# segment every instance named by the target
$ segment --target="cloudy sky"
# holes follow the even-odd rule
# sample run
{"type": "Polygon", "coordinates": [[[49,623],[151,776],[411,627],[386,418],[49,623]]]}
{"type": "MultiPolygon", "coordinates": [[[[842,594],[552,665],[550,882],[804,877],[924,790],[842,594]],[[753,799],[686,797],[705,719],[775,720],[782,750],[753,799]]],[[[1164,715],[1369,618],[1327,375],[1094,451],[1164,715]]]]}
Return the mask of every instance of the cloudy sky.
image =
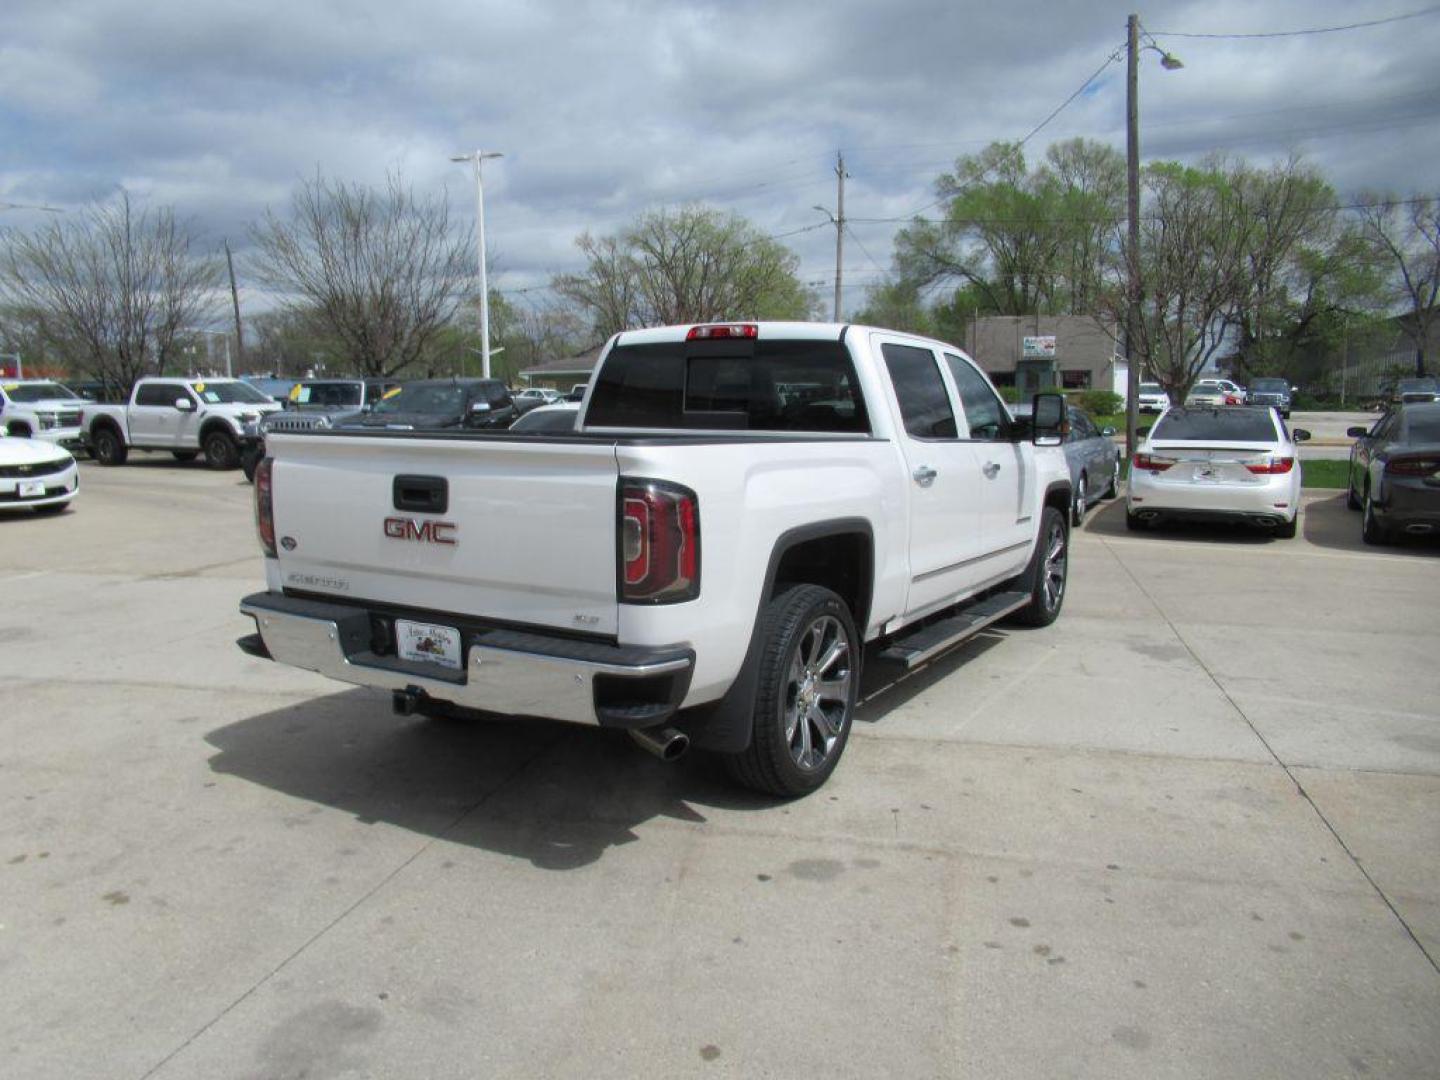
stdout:
{"type": "MultiPolygon", "coordinates": [[[[613,232],[645,208],[699,201],[739,213],[793,247],[821,297],[833,287],[834,232],[814,205],[835,207],[835,151],[843,149],[849,175],[845,208],[852,219],[905,219],[933,201],[933,180],[959,156],[1030,132],[1123,46],[1128,5],[1098,1],[772,0],[443,0],[242,0],[113,0],[7,0],[0,12],[0,201],[74,208],[123,188],[195,218],[210,240],[246,247],[246,226],[269,206],[283,208],[298,177],[315,172],[373,184],[397,168],[419,191],[447,191],[458,217],[473,221],[471,173],[448,156],[479,146],[505,153],[486,169],[487,229],[498,289],[532,297],[553,272],[575,268],[577,234],[613,232]]],[[[1440,189],[1440,9],[1418,0],[1155,0],[1141,12],[1144,27],[1185,66],[1166,72],[1153,51],[1143,55],[1141,79],[1142,156],[1188,160],[1222,149],[1264,161],[1299,150],[1324,169],[1345,196],[1376,188],[1410,193],[1440,189]],[[1419,12],[1417,18],[1349,31],[1288,37],[1225,36],[1337,26],[1419,12]]],[[[1038,156],[1050,141],[1082,135],[1124,147],[1124,58],[1102,74],[1026,145],[1038,156]]],[[[856,221],[846,252],[847,305],[889,266],[895,221],[856,221]]],[[[27,228],[39,212],[0,208],[0,225],[27,228]]]]}

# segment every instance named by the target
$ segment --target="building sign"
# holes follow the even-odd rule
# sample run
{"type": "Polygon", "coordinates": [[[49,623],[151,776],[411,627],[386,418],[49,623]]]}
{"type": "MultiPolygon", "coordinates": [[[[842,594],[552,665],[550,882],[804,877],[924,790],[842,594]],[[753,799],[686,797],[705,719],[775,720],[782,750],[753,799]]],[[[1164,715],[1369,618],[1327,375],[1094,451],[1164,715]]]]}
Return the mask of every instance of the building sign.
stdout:
{"type": "Polygon", "coordinates": [[[1054,359],[1056,355],[1056,335],[1043,335],[1041,336],[1024,336],[1022,340],[1022,354],[1025,359],[1054,359]]]}

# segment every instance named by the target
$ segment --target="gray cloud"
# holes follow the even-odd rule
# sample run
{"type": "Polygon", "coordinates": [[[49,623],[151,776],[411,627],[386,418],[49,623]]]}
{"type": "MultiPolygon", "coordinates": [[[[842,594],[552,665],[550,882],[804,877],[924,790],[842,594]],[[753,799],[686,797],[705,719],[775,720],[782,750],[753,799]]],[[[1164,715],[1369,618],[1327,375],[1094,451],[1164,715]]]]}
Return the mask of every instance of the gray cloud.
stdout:
{"type": "MultiPolygon", "coordinates": [[[[578,233],[612,231],[647,207],[703,200],[743,214],[768,233],[790,232],[823,220],[812,205],[834,206],[834,150],[844,147],[850,174],[846,209],[855,217],[899,217],[931,201],[934,179],[961,154],[1029,132],[1122,42],[1128,4],[1021,1],[998,6],[907,0],[893,3],[681,2],[282,3],[271,0],[129,3],[10,0],[0,25],[0,200],[73,206],[125,187],[244,245],[245,225],[270,206],[282,208],[297,178],[315,171],[372,184],[397,168],[422,192],[448,191],[457,217],[468,220],[473,194],[467,171],[446,157],[477,145],[506,152],[487,168],[487,225],[502,287],[525,288],[575,264],[578,233]]],[[[1300,149],[1344,191],[1433,188],[1440,173],[1440,86],[1431,59],[1440,36],[1440,16],[1344,34],[1261,40],[1159,38],[1185,60],[1185,69],[1168,73],[1147,53],[1141,78],[1144,153],[1191,160],[1220,149],[1263,161],[1300,149]]],[[[1145,12],[1145,26],[1157,31],[1242,32],[1337,24],[1394,13],[1334,0],[1158,4],[1145,12]]],[[[1083,135],[1123,145],[1123,65],[1114,65],[1030,144],[1038,156],[1049,140],[1083,135]]],[[[845,260],[853,286],[874,279],[889,262],[893,224],[857,225],[845,260]]],[[[833,272],[833,231],[823,228],[788,237],[808,276],[824,282],[833,272]]],[[[23,227],[34,215],[8,211],[2,222],[23,227]]]]}

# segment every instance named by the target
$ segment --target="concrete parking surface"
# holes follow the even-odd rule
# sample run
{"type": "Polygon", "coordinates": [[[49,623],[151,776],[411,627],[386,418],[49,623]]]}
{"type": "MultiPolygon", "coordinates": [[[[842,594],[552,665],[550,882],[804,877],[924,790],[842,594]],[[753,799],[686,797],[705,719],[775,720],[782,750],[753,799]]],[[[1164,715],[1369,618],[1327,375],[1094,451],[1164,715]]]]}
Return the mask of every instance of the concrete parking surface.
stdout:
{"type": "Polygon", "coordinates": [[[232,642],[250,629],[235,603],[262,584],[246,486],[239,476],[142,458],[121,470],[86,466],[74,511],[58,517],[0,516],[0,1075],[19,1078],[631,1076],[910,1077],[1437,1077],[1440,1057],[1440,546],[1365,549],[1338,493],[1308,499],[1300,538],[1281,542],[1221,529],[1128,534],[1113,504],[1075,536],[1068,606],[1053,628],[990,634],[898,684],[873,668],[855,737],[833,782],[810,799],[781,805],[736,791],[699,755],[667,768],[601,731],[519,723],[447,724],[392,717],[387,698],[244,657],[232,642]]]}

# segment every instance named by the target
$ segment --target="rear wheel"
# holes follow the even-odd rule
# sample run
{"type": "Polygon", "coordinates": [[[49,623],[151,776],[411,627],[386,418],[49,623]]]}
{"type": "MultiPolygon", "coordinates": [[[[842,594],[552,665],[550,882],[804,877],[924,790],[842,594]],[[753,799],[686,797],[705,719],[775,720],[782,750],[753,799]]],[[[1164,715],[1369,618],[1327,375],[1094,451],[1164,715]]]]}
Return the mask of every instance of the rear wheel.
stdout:
{"type": "Polygon", "coordinates": [[[1014,621],[1023,625],[1042,627],[1054,622],[1062,607],[1068,576],[1068,531],[1064,515],[1054,507],[1046,506],[1042,514],[1037,545],[1021,581],[1029,583],[1030,602],[1015,614],[1014,621]]]}
{"type": "Polygon", "coordinates": [[[22,438],[28,438],[32,436],[32,432],[30,428],[27,424],[17,422],[8,426],[7,433],[12,436],[22,438]]]}
{"type": "Polygon", "coordinates": [[[1347,473],[1347,481],[1346,502],[1347,508],[1353,511],[1358,511],[1362,509],[1362,502],[1356,495],[1353,484],[1354,475],[1353,463],[1347,473]]]}
{"type": "Polygon", "coordinates": [[[1372,545],[1383,545],[1389,543],[1390,539],[1388,530],[1378,519],[1375,513],[1371,490],[1367,484],[1364,496],[1362,511],[1362,538],[1365,543],[1372,545]]]}
{"type": "Polygon", "coordinates": [[[1107,488],[1101,495],[1101,499],[1110,500],[1116,498],[1119,492],[1120,472],[1120,463],[1118,458],[1113,464],[1107,488]]]}
{"type": "Polygon", "coordinates": [[[207,466],[213,469],[222,470],[235,468],[239,463],[239,449],[235,439],[227,431],[216,429],[206,434],[203,441],[203,448],[207,466]]]}
{"type": "Polygon", "coordinates": [[[94,431],[91,436],[91,450],[93,459],[102,466],[117,466],[125,464],[128,454],[128,449],[118,431],[113,427],[106,425],[94,431]]]}
{"type": "Polygon", "coordinates": [[[1087,492],[1086,477],[1083,473],[1077,482],[1073,498],[1071,518],[1073,526],[1078,527],[1083,525],[1087,506],[1087,492]]]}
{"type": "Polygon", "coordinates": [[[835,769],[848,741],[857,696],[860,664],[859,642],[849,610],[837,594],[817,585],[801,585],[786,590],[769,602],[762,617],[763,648],[750,747],[740,753],[726,756],[726,765],[733,778],[746,787],[782,797],[797,797],[817,790],[835,769]]]}
{"type": "Polygon", "coordinates": [[[1127,530],[1134,532],[1146,531],[1149,526],[1140,516],[1126,509],[1126,524],[1127,530]]]}

